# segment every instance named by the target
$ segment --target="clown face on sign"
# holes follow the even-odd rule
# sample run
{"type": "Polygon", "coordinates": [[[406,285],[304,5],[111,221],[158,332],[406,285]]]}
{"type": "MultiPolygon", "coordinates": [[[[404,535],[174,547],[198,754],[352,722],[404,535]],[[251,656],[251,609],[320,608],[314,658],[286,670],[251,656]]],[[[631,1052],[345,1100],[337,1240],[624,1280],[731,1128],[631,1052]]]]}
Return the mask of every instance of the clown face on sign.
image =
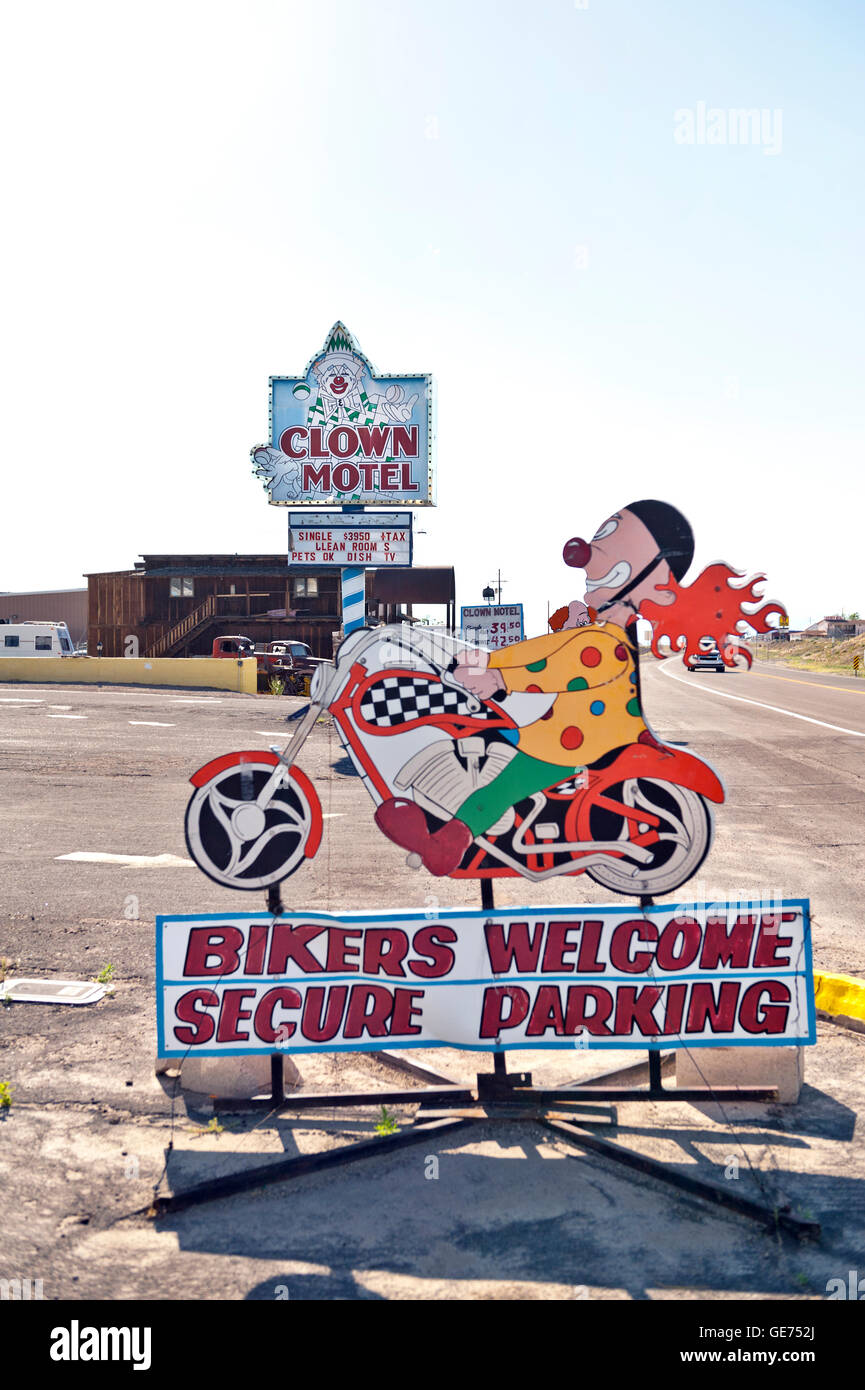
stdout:
{"type": "Polygon", "coordinates": [[[326,352],[313,364],[312,368],[320,393],[335,406],[340,402],[345,403],[354,400],[359,403],[362,378],[365,366],[362,359],[350,352],[336,350],[326,352]]]}

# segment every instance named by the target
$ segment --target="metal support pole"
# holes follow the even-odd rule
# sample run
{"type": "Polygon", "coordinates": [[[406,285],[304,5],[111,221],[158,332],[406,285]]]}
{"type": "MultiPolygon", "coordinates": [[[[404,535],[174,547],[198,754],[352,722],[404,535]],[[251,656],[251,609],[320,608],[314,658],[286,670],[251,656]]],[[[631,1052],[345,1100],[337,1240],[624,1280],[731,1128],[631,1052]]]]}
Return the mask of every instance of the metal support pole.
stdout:
{"type": "Polygon", "coordinates": [[[797,1216],[787,1209],[769,1207],[734,1192],[732,1183],[723,1187],[691,1176],[658,1161],[588,1133],[580,1127],[557,1120],[543,1119],[541,1125],[583,1149],[622,1164],[635,1171],[686,1192],[737,1212],[761,1223],[770,1231],[783,1231],[801,1238],[819,1239],[821,1229],[819,1223],[812,1219],[797,1216]]]}
{"type": "MultiPolygon", "coordinates": [[[[286,1098],[284,1080],[284,1058],[282,1053],[272,1053],[270,1060],[271,1090],[271,1104],[275,1107],[283,1105],[286,1098]]],[[[267,889],[267,909],[275,918],[285,912],[281,896],[280,884],[276,884],[267,889]]]]}
{"type": "Polygon", "coordinates": [[[286,1098],[284,1086],[284,1059],[281,1053],[273,1053],[271,1057],[271,1101],[274,1106],[280,1106],[284,1103],[286,1098]]]}
{"type": "MultiPolygon", "coordinates": [[[[478,1092],[479,1096],[489,1098],[508,1093],[510,1088],[524,1077],[510,1076],[507,1069],[506,1054],[504,1050],[493,1051],[493,1073],[477,1074],[478,1092]]],[[[495,911],[493,880],[489,878],[481,878],[481,905],[483,911],[495,911]]]]}
{"type": "Polygon", "coordinates": [[[648,1052],[649,1091],[653,1094],[657,1094],[663,1091],[661,1057],[659,1052],[653,1049],[648,1052]]]}

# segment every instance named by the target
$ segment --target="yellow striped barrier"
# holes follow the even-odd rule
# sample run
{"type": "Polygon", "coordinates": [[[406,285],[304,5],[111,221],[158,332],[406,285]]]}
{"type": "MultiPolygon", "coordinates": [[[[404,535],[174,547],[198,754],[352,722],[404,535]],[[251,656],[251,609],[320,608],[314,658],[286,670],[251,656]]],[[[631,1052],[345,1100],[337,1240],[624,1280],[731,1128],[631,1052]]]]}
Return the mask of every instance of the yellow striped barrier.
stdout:
{"type": "Polygon", "coordinates": [[[222,659],[206,657],[170,658],[115,657],[0,657],[0,684],[15,682],[35,684],[106,684],[160,686],[203,689],[218,689],[253,694],[257,692],[257,663],[254,658],[222,659]]]}
{"type": "Polygon", "coordinates": [[[834,1019],[856,1020],[863,1024],[863,1031],[865,1031],[865,982],[850,976],[830,974],[815,974],[815,1001],[818,1011],[834,1019]]]}

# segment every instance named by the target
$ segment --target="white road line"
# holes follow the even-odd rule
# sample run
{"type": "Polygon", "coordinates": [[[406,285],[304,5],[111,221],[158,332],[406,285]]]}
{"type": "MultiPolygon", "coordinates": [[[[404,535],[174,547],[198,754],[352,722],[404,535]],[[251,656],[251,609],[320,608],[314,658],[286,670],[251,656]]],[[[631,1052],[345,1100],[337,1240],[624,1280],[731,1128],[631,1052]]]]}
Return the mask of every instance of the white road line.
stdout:
{"type": "Polygon", "coordinates": [[[71,714],[49,713],[46,717],[60,719],[86,719],[87,716],[82,714],[71,714]]]}
{"type": "Polygon", "coordinates": [[[204,697],[206,698],[171,698],[170,703],[191,704],[198,704],[215,705],[221,703],[221,700],[217,698],[213,699],[204,697]]]}
{"type": "Polygon", "coordinates": [[[167,723],[159,721],[150,721],[136,720],[138,721],[128,720],[129,725],[136,726],[161,727],[176,727],[175,723],[167,723]]]}
{"type": "Polygon", "coordinates": [[[255,733],[262,736],[278,737],[279,738],[288,740],[288,736],[286,730],[276,731],[272,731],[256,730],[255,733]]]}
{"type": "Polygon", "coordinates": [[[7,697],[0,697],[0,703],[17,704],[36,704],[45,703],[42,699],[7,697]]]}
{"type": "Polygon", "coordinates": [[[676,675],[668,669],[670,662],[662,662],[661,670],[671,678],[687,686],[691,689],[699,688],[704,693],[710,693],[720,697],[746,703],[836,731],[846,733],[858,737],[865,737],[865,732],[853,730],[843,726],[839,726],[780,707],[739,696],[704,685],[701,686],[693,680],[687,682],[681,677],[676,675]]]}
{"type": "Polygon", "coordinates": [[[66,705],[49,705],[48,708],[52,710],[67,711],[73,707],[66,705]]]}
{"type": "Polygon", "coordinates": [[[59,861],[70,861],[86,863],[102,863],[123,865],[129,867],[178,867],[195,866],[191,860],[170,854],[163,854],[155,856],[128,855],[93,852],[74,852],[54,857],[59,861]]]}
{"type": "Polygon", "coordinates": [[[322,818],[323,819],[338,818],[342,817],[347,813],[323,813],[322,818]]]}

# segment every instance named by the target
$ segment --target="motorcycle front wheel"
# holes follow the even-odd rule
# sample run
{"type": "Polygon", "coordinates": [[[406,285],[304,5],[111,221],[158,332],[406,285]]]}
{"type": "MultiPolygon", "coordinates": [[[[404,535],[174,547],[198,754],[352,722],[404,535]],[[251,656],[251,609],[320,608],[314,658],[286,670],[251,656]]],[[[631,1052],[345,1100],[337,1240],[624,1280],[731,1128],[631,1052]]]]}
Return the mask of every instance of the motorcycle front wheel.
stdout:
{"type": "Polygon", "coordinates": [[[711,812],[705,800],[693,791],[671,783],[649,778],[638,778],[625,781],[604,790],[604,805],[589,805],[583,809],[589,823],[581,825],[581,836],[598,840],[622,840],[624,849],[621,856],[611,854],[607,862],[593,865],[585,871],[594,881],[620,894],[635,895],[658,895],[673,892],[694,875],[709,851],[713,828],[711,812]],[[632,812],[643,810],[657,821],[657,841],[645,847],[652,853],[652,861],[640,863],[626,854],[632,825],[649,827],[650,823],[618,812],[609,803],[617,801],[632,812]]]}
{"type": "Polygon", "coordinates": [[[257,798],[274,772],[275,762],[262,753],[260,762],[251,754],[227,755],[213,775],[196,788],[188,804],[185,819],[185,836],[190,855],[200,869],[215,882],[238,890],[264,890],[284,880],[315,854],[321,838],[322,820],[320,804],[313,785],[301,769],[292,766],[263,807],[259,807],[257,798]]]}

